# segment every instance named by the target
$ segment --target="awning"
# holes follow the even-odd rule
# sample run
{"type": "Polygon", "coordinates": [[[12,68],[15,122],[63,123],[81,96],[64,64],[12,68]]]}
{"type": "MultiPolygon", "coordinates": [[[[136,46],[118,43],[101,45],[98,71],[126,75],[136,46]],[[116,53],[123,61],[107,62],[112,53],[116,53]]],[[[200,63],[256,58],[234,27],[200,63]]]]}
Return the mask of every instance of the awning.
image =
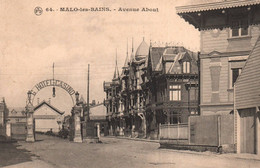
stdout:
{"type": "Polygon", "coordinates": [[[216,0],[206,2],[205,1],[201,2],[201,4],[192,5],[180,6],[176,7],[176,10],[177,14],[186,13],[199,12],[213,10],[224,9],[236,7],[240,7],[253,5],[260,4],[260,0],[228,0],[226,1],[222,0],[218,0],[216,3],[216,0]]]}

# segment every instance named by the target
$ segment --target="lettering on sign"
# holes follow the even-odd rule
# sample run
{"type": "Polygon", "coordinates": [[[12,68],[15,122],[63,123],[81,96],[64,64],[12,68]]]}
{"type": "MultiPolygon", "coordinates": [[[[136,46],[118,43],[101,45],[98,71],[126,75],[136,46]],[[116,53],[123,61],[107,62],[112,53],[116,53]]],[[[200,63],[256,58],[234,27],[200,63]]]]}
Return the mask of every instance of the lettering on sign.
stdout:
{"type": "Polygon", "coordinates": [[[32,90],[32,94],[35,96],[37,93],[37,92],[46,87],[51,86],[59,87],[63,89],[68,92],[71,96],[74,94],[75,94],[75,90],[68,84],[60,80],[52,79],[47,79],[49,80],[45,80],[40,82],[36,84],[32,90]]]}

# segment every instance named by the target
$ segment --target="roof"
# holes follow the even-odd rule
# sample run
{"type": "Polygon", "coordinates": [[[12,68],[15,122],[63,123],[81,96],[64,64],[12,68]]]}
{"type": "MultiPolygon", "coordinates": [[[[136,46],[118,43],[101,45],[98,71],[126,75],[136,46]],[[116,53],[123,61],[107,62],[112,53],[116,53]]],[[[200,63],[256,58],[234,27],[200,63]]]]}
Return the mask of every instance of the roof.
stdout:
{"type": "Polygon", "coordinates": [[[260,72],[260,65],[259,67],[260,61],[260,36],[259,36],[256,42],[254,47],[249,55],[247,60],[243,68],[241,73],[238,77],[234,85],[235,87],[235,94],[236,108],[238,109],[242,109],[254,107],[259,106],[260,98],[259,86],[260,80],[260,75],[259,70],[260,72]]]}
{"type": "Polygon", "coordinates": [[[165,47],[151,47],[149,56],[151,60],[152,71],[155,71],[156,67],[160,60],[163,54],[165,47]]]}
{"type": "Polygon", "coordinates": [[[35,107],[34,110],[35,111],[44,105],[46,105],[53,110],[61,115],[65,113],[66,112],[62,112],[50,104],[45,101],[43,101],[35,107]]]}
{"type": "Polygon", "coordinates": [[[20,116],[26,116],[25,109],[24,107],[14,107],[16,108],[11,108],[11,109],[8,115],[9,117],[20,116]]]}
{"type": "Polygon", "coordinates": [[[181,6],[176,7],[176,12],[179,14],[184,13],[188,13],[205,11],[216,10],[230,8],[238,7],[247,6],[253,5],[260,4],[260,0],[198,0],[194,3],[189,5],[181,6]]]}
{"type": "Polygon", "coordinates": [[[144,38],[143,40],[139,46],[136,51],[135,58],[135,60],[139,61],[140,60],[146,57],[147,55],[148,57],[149,52],[149,48],[148,44],[144,41],[144,38]]]}

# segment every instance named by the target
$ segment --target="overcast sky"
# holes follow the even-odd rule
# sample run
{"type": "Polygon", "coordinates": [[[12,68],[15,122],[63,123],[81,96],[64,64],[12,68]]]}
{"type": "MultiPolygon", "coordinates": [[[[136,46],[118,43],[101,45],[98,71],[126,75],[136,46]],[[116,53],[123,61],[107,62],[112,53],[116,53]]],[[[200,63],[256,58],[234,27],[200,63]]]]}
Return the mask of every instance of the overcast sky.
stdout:
{"type": "MultiPolygon", "coordinates": [[[[87,76],[87,65],[90,64],[90,100],[94,99],[99,102],[103,101],[105,95],[103,91],[103,81],[111,81],[114,72],[116,48],[118,52],[118,65],[121,71],[126,55],[126,49],[127,37],[129,42],[129,54],[131,46],[131,38],[134,37],[134,49],[136,49],[144,37],[147,43],[154,42],[174,42],[182,45],[195,51],[199,51],[199,32],[192,26],[176,15],[175,6],[186,4],[188,1],[180,0],[141,0],[100,0],[83,2],[79,0],[61,0],[57,1],[39,0],[32,1],[26,0],[22,1],[18,0],[9,1],[0,0],[0,96],[5,98],[8,107],[24,107],[28,89],[32,89],[34,85],[43,80],[52,78],[52,65],[55,61],[55,79],[59,79],[67,83],[86,98],[87,76]],[[60,7],[76,7],[81,8],[100,7],[108,7],[113,11],[109,12],[59,12],[60,7]],[[116,11],[119,7],[126,8],[158,8],[160,12],[120,12],[116,11]],[[34,13],[34,8],[37,6],[43,7],[43,14],[37,17],[34,13]],[[51,12],[46,12],[45,9],[51,7],[59,11],[51,12]]],[[[69,115],[72,103],[70,96],[62,89],[57,89],[57,94],[55,98],[52,98],[51,86],[39,91],[37,95],[41,101],[51,99],[52,104],[69,115]]],[[[33,105],[38,103],[36,98],[33,105]]]]}

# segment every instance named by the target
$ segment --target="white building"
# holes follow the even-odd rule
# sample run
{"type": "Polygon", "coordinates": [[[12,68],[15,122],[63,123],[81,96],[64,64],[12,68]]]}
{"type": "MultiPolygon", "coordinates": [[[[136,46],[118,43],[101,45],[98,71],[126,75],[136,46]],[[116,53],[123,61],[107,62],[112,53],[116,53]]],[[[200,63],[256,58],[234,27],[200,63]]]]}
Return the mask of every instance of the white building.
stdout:
{"type": "Polygon", "coordinates": [[[61,129],[61,125],[63,120],[64,115],[63,117],[64,112],[62,112],[50,104],[45,101],[43,101],[34,108],[35,129],[36,132],[46,132],[52,130],[53,132],[57,132],[61,129]]]}

